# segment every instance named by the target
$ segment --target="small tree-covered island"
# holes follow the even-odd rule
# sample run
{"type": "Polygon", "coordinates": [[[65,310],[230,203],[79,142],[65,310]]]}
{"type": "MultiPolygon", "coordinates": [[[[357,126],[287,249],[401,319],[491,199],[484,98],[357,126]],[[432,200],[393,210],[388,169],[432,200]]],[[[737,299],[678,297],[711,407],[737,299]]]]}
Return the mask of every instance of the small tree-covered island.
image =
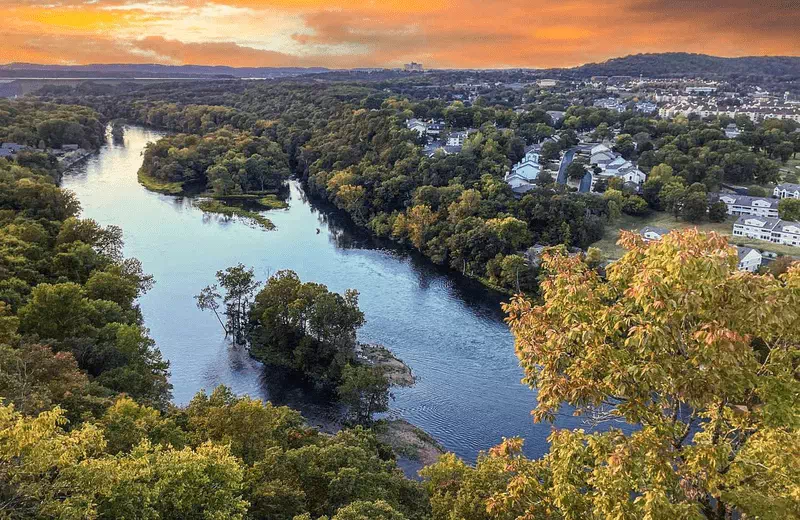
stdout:
{"type": "MultiPolygon", "coordinates": [[[[360,520],[800,519],[800,184],[800,116],[795,117],[800,59],[751,58],[746,64],[690,55],[650,55],[568,69],[426,72],[415,62],[401,70],[293,71],[294,77],[252,80],[212,76],[136,80],[55,82],[19,99],[0,100],[0,518],[360,520]],[[499,299],[512,366],[531,402],[525,420],[547,431],[547,443],[535,457],[515,431],[477,448],[471,460],[416,426],[394,398],[422,384],[409,352],[436,352],[448,329],[395,356],[397,338],[382,338],[373,321],[395,319],[385,307],[380,315],[343,268],[321,283],[318,271],[286,254],[274,271],[244,260],[229,234],[240,227],[264,254],[299,200],[313,208],[313,225],[291,229],[298,248],[324,242],[425,266],[426,274],[404,282],[423,286],[442,279],[450,299],[466,298],[463,287],[480,288],[480,300],[499,299]],[[183,381],[147,326],[177,315],[148,313],[145,305],[165,274],[180,279],[187,269],[169,264],[151,277],[148,264],[127,256],[126,230],[102,220],[122,208],[110,206],[88,218],[65,179],[92,184],[84,169],[101,153],[128,151],[128,133],[147,128],[159,134],[135,151],[132,188],[179,215],[182,223],[202,219],[233,261],[215,267],[186,300],[196,322],[167,324],[187,329],[209,319],[225,353],[242,354],[268,382],[279,378],[336,417],[320,428],[301,410],[217,383],[182,401],[172,398],[183,381]]],[[[155,211],[145,237],[165,232],[164,214],[155,211]]],[[[480,379],[492,377],[475,356],[472,369],[480,379]]],[[[120,180],[91,187],[101,191],[123,190],[120,180]]],[[[447,396],[420,393],[420,408],[447,396]]],[[[450,416],[456,436],[474,439],[450,416]]],[[[453,369],[449,359],[436,358],[440,373],[453,369]]],[[[421,306],[429,295],[420,289],[410,301],[421,306]]],[[[464,401],[463,414],[487,413],[464,401]]]]}

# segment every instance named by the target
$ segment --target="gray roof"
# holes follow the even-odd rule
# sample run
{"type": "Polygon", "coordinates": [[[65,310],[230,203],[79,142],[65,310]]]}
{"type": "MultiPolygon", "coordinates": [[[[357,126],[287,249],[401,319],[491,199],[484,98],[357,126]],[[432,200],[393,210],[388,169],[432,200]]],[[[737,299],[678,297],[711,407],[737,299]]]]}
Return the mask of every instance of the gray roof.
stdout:
{"type": "Polygon", "coordinates": [[[760,252],[756,250],[753,248],[742,246],[736,246],[739,261],[743,260],[749,253],[753,251],[757,252],[760,257],[760,252]]]}
{"type": "Polygon", "coordinates": [[[776,227],[781,221],[777,218],[766,217],[751,215],[741,215],[736,221],[734,225],[747,225],[745,222],[748,220],[758,220],[764,222],[764,224],[760,229],[772,229],[776,227]]]}
{"type": "Polygon", "coordinates": [[[645,226],[640,229],[640,234],[643,235],[648,232],[652,232],[662,236],[670,233],[670,230],[666,228],[654,226],[645,226]]]}
{"type": "Polygon", "coordinates": [[[781,191],[785,190],[788,191],[800,191],[800,184],[784,183],[782,183],[777,185],[777,189],[781,191]]]}
{"type": "Polygon", "coordinates": [[[792,230],[787,230],[784,228],[792,226],[800,228],[800,222],[780,220],[774,230],[787,233],[798,234],[798,233],[792,230]]]}
{"type": "Polygon", "coordinates": [[[768,202],[771,209],[777,209],[779,201],[780,200],[772,198],[764,197],[756,197],[744,195],[730,194],[726,193],[724,194],[720,194],[720,198],[724,197],[730,197],[734,198],[734,205],[752,207],[755,200],[768,202]]]}

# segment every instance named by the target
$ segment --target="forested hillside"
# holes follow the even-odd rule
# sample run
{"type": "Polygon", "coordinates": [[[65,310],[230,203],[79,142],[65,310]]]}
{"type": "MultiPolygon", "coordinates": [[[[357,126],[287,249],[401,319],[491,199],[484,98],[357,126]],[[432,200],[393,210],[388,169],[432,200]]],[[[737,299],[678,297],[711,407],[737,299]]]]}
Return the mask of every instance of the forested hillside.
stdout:
{"type": "Polygon", "coordinates": [[[788,56],[759,56],[728,58],[700,54],[680,53],[656,53],[652,54],[639,54],[618,58],[614,58],[604,62],[587,64],[569,70],[572,72],[588,76],[603,75],[609,76],[620,75],[637,76],[642,75],[649,78],[664,77],[692,77],[771,76],[794,78],[800,77],[800,57],[788,56]]]}

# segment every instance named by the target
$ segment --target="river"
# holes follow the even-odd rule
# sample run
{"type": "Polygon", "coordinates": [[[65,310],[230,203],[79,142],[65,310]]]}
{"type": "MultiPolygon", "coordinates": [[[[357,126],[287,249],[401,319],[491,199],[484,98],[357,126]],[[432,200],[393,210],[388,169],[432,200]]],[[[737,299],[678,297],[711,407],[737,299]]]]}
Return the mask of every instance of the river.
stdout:
{"type": "MultiPolygon", "coordinates": [[[[311,395],[270,375],[242,349],[228,346],[214,315],[197,310],[192,296],[214,281],[214,272],[240,262],[253,267],[262,280],[279,269],[294,269],[304,281],[317,281],[340,293],[351,287],[360,291],[360,304],[367,321],[359,334],[360,341],[384,344],[409,365],[419,380],[413,388],[395,389],[390,415],[401,417],[429,432],[447,449],[472,462],[479,452],[498,444],[503,437],[520,436],[526,438],[526,453],[534,457],[546,452],[550,424],[534,424],[529,414],[536,402],[535,392],[520,383],[522,372],[513,351],[513,339],[502,319],[499,297],[471,281],[445,271],[414,254],[378,244],[354,230],[337,213],[318,209],[307,200],[299,184],[291,183],[290,208],[266,213],[278,228],[271,232],[197,210],[188,199],[148,192],[136,182],[145,144],[164,135],[154,130],[128,126],[122,144],[108,143],[96,154],[64,176],[62,186],[76,193],[83,208],[82,216],[106,225],[118,225],[124,230],[126,256],[138,258],[155,279],[155,287],[139,300],[148,329],[170,366],[175,404],[186,404],[197,391],[224,384],[239,392],[300,408],[313,424],[324,423],[324,412],[311,395]]],[[[558,420],[558,426],[576,427],[579,420],[567,416],[558,420]]]]}

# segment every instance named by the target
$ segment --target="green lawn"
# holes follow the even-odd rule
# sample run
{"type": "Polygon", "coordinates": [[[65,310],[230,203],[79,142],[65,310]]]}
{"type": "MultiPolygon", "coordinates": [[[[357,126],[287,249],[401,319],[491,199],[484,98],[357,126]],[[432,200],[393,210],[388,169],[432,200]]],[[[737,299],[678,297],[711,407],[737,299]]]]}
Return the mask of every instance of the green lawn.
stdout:
{"type": "Polygon", "coordinates": [[[731,236],[733,224],[738,218],[730,215],[726,221],[719,223],[705,222],[694,224],[676,219],[669,214],[662,212],[654,212],[646,217],[635,217],[623,214],[620,219],[606,226],[603,238],[591,245],[600,249],[608,259],[618,259],[624,254],[625,250],[616,244],[619,237],[620,230],[628,230],[637,231],[645,226],[652,226],[670,229],[677,229],[695,227],[704,232],[709,232],[713,231],[726,236],[732,244],[747,246],[784,255],[800,256],[800,248],[776,244],[759,240],[731,236]]]}

